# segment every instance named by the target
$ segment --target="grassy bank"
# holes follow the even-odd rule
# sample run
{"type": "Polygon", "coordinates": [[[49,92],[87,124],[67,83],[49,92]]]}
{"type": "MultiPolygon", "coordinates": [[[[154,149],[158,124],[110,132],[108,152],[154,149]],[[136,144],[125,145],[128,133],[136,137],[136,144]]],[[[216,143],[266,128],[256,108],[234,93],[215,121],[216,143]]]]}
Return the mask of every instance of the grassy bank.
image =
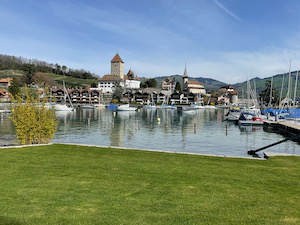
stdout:
{"type": "Polygon", "coordinates": [[[235,159],[136,151],[62,145],[56,145],[36,147],[29,147],[21,149],[0,149],[0,224],[300,224],[300,157],[277,157],[266,160],[235,159]]]}

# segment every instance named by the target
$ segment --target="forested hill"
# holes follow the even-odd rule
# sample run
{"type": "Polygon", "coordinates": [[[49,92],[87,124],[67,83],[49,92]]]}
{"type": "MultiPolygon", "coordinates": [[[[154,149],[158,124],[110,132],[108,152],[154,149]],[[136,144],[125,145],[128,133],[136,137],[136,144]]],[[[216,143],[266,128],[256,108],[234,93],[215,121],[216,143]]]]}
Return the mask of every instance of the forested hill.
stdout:
{"type": "Polygon", "coordinates": [[[67,66],[63,65],[49,63],[35,59],[27,59],[23,57],[18,57],[0,54],[0,70],[22,70],[24,73],[26,79],[23,81],[26,83],[30,83],[31,81],[32,76],[37,72],[50,73],[58,75],[64,75],[70,77],[78,78],[83,79],[97,79],[98,77],[97,75],[83,69],[75,69],[67,68],[67,66]]]}

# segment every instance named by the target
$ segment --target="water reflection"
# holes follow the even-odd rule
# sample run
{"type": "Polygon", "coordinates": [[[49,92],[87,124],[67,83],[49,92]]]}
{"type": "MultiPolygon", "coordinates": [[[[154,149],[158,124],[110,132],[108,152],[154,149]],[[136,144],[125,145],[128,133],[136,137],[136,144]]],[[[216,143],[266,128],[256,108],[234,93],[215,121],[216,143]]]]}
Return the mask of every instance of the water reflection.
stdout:
{"type": "MultiPolygon", "coordinates": [[[[64,142],[126,147],[165,150],[177,152],[185,152],[222,155],[231,156],[248,156],[247,151],[259,148],[275,142],[284,137],[277,134],[269,132],[265,132],[261,127],[240,127],[230,122],[223,122],[224,110],[208,110],[204,109],[192,114],[184,113],[178,113],[175,109],[162,110],[141,109],[138,111],[113,111],[106,108],[86,109],[77,108],[74,112],[56,112],[57,119],[59,123],[57,131],[52,142],[64,142]]],[[[279,146],[272,147],[267,151],[300,153],[299,144],[290,141],[279,146]]],[[[11,122],[7,118],[0,121],[1,126],[0,131],[1,136],[8,134],[11,138],[14,132],[11,122]]]]}

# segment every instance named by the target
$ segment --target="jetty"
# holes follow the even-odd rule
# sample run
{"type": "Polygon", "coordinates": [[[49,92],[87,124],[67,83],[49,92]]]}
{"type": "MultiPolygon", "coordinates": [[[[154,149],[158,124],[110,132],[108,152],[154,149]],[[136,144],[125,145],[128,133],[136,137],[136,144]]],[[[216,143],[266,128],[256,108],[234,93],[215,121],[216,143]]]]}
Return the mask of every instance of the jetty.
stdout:
{"type": "Polygon", "coordinates": [[[264,121],[264,125],[267,127],[269,127],[276,130],[281,130],[290,133],[296,134],[300,134],[300,125],[299,121],[298,123],[294,121],[284,121],[280,122],[272,121],[264,121]]]}

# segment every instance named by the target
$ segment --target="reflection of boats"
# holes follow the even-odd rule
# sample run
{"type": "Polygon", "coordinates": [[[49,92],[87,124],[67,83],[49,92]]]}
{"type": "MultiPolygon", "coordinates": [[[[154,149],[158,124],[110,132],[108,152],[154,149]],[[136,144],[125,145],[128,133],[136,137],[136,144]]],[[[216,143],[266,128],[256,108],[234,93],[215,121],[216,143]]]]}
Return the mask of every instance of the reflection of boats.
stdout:
{"type": "Polygon", "coordinates": [[[182,107],[180,111],[183,113],[192,114],[193,114],[197,113],[197,109],[194,107],[182,107]]]}
{"type": "Polygon", "coordinates": [[[82,105],[81,108],[86,109],[93,109],[96,107],[93,105],[82,105]]]}
{"type": "Polygon", "coordinates": [[[170,105],[164,104],[159,107],[162,109],[176,109],[176,106],[174,105],[170,105]]]}
{"type": "Polygon", "coordinates": [[[65,83],[63,80],[64,96],[64,100],[63,104],[56,104],[54,105],[54,109],[57,111],[73,111],[74,109],[74,108],[68,94],[67,95],[67,91],[65,87],[65,83]],[[70,106],[69,106],[66,104],[67,100],[67,96],[70,104],[70,106]]]}
{"type": "Polygon", "coordinates": [[[117,107],[117,110],[120,111],[135,111],[138,109],[134,107],[130,107],[129,104],[124,104],[126,105],[121,105],[117,107]]]}

